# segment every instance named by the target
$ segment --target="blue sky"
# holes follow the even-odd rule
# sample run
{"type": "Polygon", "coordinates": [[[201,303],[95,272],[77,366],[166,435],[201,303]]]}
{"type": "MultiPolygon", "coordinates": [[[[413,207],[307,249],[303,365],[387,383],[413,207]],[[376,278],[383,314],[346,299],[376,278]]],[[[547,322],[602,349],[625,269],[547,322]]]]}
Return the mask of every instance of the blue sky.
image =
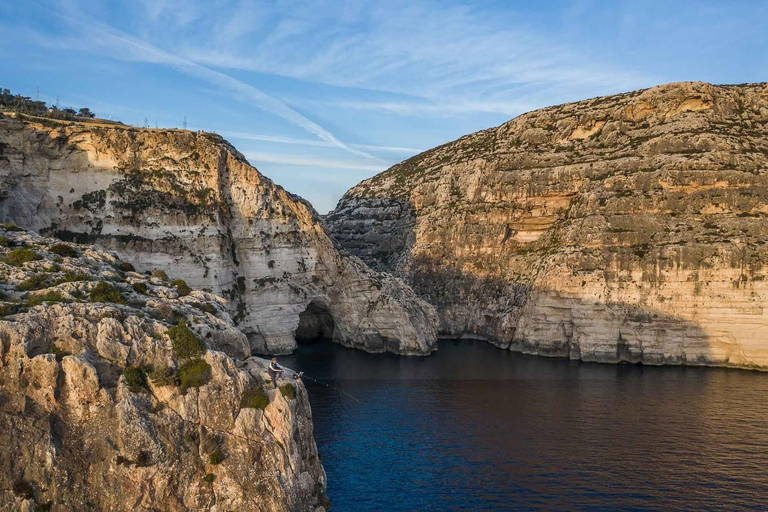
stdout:
{"type": "Polygon", "coordinates": [[[88,106],[100,116],[138,125],[181,127],[186,115],[189,129],[214,131],[225,136],[262,172],[289,190],[310,200],[321,213],[331,209],[347,188],[413,154],[544,106],[683,80],[702,80],[719,84],[768,81],[768,0],[698,0],[455,1],[401,0],[287,2],[279,0],[6,0],[0,4],[0,86],[34,97],[39,87],[40,99],[72,107],[88,106]]]}

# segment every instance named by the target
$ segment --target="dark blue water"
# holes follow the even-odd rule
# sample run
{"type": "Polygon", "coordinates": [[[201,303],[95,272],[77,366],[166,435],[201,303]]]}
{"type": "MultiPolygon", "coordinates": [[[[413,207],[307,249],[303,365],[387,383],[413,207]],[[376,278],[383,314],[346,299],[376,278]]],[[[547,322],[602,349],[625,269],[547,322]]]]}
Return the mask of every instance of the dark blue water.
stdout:
{"type": "Polygon", "coordinates": [[[483,342],[441,341],[438,352],[425,358],[372,355],[327,343],[304,346],[280,362],[326,381],[360,401],[306,379],[313,411],[316,441],[328,476],[328,493],[335,511],[578,510],[768,510],[768,374],[722,369],[585,364],[566,360],[523,356],[496,349],[483,342]]]}

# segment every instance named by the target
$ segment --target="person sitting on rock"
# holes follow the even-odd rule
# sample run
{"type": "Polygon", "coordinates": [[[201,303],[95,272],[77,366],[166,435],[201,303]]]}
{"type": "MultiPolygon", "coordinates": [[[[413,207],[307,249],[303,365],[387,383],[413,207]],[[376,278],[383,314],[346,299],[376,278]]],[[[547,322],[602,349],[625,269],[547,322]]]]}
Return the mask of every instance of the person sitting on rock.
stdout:
{"type": "Polygon", "coordinates": [[[268,370],[273,383],[274,388],[278,388],[278,384],[277,380],[279,376],[281,376],[284,371],[283,367],[278,364],[276,358],[272,358],[268,370]]]}

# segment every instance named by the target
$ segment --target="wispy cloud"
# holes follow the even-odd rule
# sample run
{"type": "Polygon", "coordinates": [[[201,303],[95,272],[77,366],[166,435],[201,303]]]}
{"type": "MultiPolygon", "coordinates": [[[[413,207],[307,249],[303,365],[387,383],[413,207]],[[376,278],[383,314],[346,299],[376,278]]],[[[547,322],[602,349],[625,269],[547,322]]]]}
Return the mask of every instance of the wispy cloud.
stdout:
{"type": "MultiPolygon", "coordinates": [[[[303,139],[260,134],[232,131],[220,131],[219,133],[226,137],[237,139],[279,143],[282,144],[291,144],[316,147],[337,147],[329,142],[310,139],[303,139]]],[[[406,154],[422,153],[423,149],[405,147],[372,145],[350,144],[351,147],[369,151],[379,151],[406,154]]]]}
{"type": "Polygon", "coordinates": [[[329,131],[299,113],[283,102],[242,81],[224,73],[217,71],[186,58],[176,55],[90,17],[83,13],[71,14],[57,13],[57,16],[79,30],[78,36],[84,39],[74,44],[82,49],[96,48],[116,59],[138,61],[165,65],[229,91],[240,101],[251,105],[280,117],[316,136],[325,142],[359,156],[380,161],[378,157],[352,147],[341,141],[329,131]]]}
{"type": "Polygon", "coordinates": [[[341,169],[359,171],[368,173],[373,172],[380,172],[386,169],[390,165],[386,164],[375,165],[364,161],[354,161],[338,159],[327,159],[311,157],[305,157],[287,154],[256,152],[245,152],[244,155],[248,160],[256,165],[260,163],[271,163],[295,166],[328,169],[341,169]]]}

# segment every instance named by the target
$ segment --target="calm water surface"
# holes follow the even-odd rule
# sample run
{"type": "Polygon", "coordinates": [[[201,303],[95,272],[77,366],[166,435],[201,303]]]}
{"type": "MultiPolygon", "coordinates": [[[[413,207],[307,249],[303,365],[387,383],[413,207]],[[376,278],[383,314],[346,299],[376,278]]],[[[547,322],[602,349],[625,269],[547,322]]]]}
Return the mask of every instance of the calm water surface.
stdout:
{"type": "Polygon", "coordinates": [[[424,358],[372,355],[327,343],[301,346],[295,354],[280,358],[281,363],[332,384],[337,390],[306,379],[313,412],[316,440],[328,478],[328,493],[335,511],[573,510],[768,510],[768,374],[724,369],[585,364],[566,360],[523,356],[496,349],[484,342],[442,341],[436,354],[424,358]]]}

